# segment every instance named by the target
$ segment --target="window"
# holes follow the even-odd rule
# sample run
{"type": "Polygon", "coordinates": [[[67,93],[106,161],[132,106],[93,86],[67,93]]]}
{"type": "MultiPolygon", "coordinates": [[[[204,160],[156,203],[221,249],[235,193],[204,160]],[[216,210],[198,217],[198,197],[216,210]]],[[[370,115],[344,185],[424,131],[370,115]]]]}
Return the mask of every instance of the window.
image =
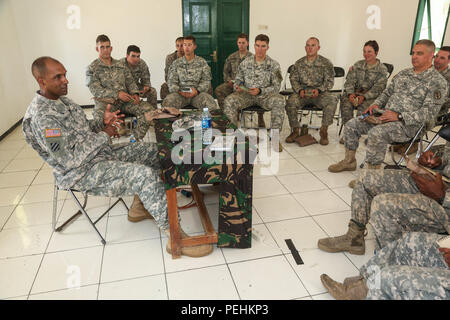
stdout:
{"type": "Polygon", "coordinates": [[[414,43],[421,39],[428,39],[433,40],[437,47],[438,50],[443,44],[448,21],[450,0],[419,0],[418,8],[411,49],[411,54],[414,43]]]}

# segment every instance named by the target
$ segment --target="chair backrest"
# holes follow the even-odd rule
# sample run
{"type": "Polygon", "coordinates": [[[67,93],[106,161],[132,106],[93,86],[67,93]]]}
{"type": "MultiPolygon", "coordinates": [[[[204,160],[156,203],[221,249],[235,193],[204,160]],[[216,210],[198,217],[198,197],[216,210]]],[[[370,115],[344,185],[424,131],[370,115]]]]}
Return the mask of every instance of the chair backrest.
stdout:
{"type": "Polygon", "coordinates": [[[394,66],[391,64],[387,63],[383,63],[386,67],[388,71],[389,75],[388,78],[390,77],[394,69],[394,66]]]}
{"type": "Polygon", "coordinates": [[[287,71],[287,74],[289,74],[293,71],[294,65],[293,63],[292,65],[290,65],[287,71]]]}
{"type": "Polygon", "coordinates": [[[335,77],[336,78],[344,77],[345,75],[345,70],[343,68],[339,67],[334,67],[335,77]]]}

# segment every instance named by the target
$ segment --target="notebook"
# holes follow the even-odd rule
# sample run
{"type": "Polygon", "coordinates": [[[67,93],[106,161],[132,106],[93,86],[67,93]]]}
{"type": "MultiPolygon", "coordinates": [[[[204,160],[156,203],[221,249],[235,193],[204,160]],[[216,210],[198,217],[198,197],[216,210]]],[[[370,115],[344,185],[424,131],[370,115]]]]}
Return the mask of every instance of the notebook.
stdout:
{"type": "Polygon", "coordinates": [[[438,244],[440,248],[446,248],[450,249],[450,235],[446,235],[448,236],[445,236],[441,238],[436,241],[438,244]]]}

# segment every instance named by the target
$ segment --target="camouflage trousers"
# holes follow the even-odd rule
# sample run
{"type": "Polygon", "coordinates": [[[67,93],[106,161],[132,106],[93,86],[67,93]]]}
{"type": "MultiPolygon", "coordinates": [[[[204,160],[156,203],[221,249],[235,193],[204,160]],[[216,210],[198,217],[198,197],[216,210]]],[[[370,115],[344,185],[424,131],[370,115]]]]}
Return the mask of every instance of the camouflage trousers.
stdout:
{"type": "Polygon", "coordinates": [[[369,164],[378,165],[384,161],[388,144],[395,142],[406,142],[413,138],[420,126],[405,126],[402,122],[398,121],[376,125],[365,122],[355,118],[353,118],[346,123],[344,127],[344,137],[345,147],[351,150],[356,150],[359,145],[359,140],[362,135],[367,134],[368,138],[366,155],[366,159],[369,164]]]}
{"type": "Polygon", "coordinates": [[[357,112],[357,116],[361,115],[375,100],[376,99],[364,100],[362,104],[359,105],[355,108],[351,103],[349,99],[347,94],[344,94],[341,99],[340,110],[342,118],[342,124],[344,124],[345,125],[348,121],[354,117],[354,111],[356,108],[357,112]]]}
{"type": "MultiPolygon", "coordinates": [[[[146,98],[146,101],[151,105],[153,109],[156,109],[157,107],[157,92],[155,88],[151,87],[150,88],[142,97],[142,98],[146,98]]],[[[143,90],[143,88],[140,88],[138,89],[143,90]]]]}
{"type": "MultiPolygon", "coordinates": [[[[119,109],[122,113],[126,113],[133,114],[137,119],[137,126],[133,130],[134,136],[138,139],[142,139],[146,134],[150,126],[150,123],[146,121],[144,114],[145,113],[153,110],[153,107],[147,102],[142,101],[138,104],[134,104],[131,102],[123,102],[115,104],[111,104],[111,111],[113,112],[119,109]]],[[[109,103],[104,102],[96,101],[93,115],[95,120],[103,122],[104,113],[108,104],[109,103]]]]}
{"type": "Polygon", "coordinates": [[[382,248],[391,242],[400,238],[404,232],[423,232],[442,233],[450,231],[450,221],[449,212],[436,201],[422,194],[417,187],[408,170],[364,170],[354,187],[351,206],[352,220],[362,225],[366,225],[370,221],[375,233],[377,248],[382,248]]]}
{"type": "Polygon", "coordinates": [[[226,97],[233,93],[233,87],[229,87],[231,86],[227,83],[224,83],[220,85],[215,89],[215,95],[216,95],[219,106],[223,111],[224,108],[224,101],[226,97]]]}
{"type": "Polygon", "coordinates": [[[82,191],[95,196],[120,197],[138,195],[148,212],[154,217],[157,224],[163,230],[168,229],[168,215],[166,195],[164,185],[160,177],[160,168],[158,152],[156,145],[152,143],[127,143],[113,146],[113,152],[116,160],[98,162],[87,172],[85,176],[74,185],[75,189],[82,191]]]}
{"type": "Polygon", "coordinates": [[[171,93],[163,100],[162,105],[164,107],[174,107],[180,109],[188,105],[191,105],[196,108],[202,110],[205,106],[210,110],[219,109],[214,99],[209,93],[201,92],[196,96],[192,98],[186,98],[178,93],[171,93]]]}
{"type": "Polygon", "coordinates": [[[226,97],[224,104],[224,112],[228,119],[235,124],[237,124],[237,115],[240,110],[248,107],[256,105],[268,111],[271,111],[271,128],[282,130],[283,123],[285,114],[284,110],[285,102],[285,98],[281,95],[277,93],[268,94],[263,96],[253,96],[246,92],[236,92],[226,97]]]}
{"type": "Polygon", "coordinates": [[[170,92],[169,91],[168,85],[165,81],[161,86],[160,91],[160,97],[163,101],[170,92]]]}
{"type": "Polygon", "coordinates": [[[323,114],[322,123],[323,126],[328,126],[332,124],[335,112],[336,112],[338,100],[335,94],[327,92],[319,94],[318,98],[300,98],[299,94],[295,93],[289,96],[286,105],[286,112],[288,116],[289,122],[291,128],[299,128],[300,124],[298,120],[298,111],[302,109],[306,105],[310,104],[315,105],[323,110],[323,114]]]}
{"type": "Polygon", "coordinates": [[[369,289],[366,299],[375,300],[387,299],[404,300],[435,300],[450,299],[450,271],[442,255],[438,250],[438,246],[436,242],[442,235],[430,233],[406,233],[402,238],[390,243],[385,247],[377,252],[360,270],[362,276],[366,278],[367,285],[369,289]]]}

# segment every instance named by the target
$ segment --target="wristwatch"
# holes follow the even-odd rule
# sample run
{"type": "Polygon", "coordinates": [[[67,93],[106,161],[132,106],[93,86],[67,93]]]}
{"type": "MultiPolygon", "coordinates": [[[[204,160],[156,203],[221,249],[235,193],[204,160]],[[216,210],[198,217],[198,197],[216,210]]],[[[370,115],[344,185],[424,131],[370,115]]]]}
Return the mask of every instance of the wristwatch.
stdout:
{"type": "Polygon", "coordinates": [[[403,117],[401,113],[398,113],[398,119],[399,121],[403,121],[403,117]]]}

